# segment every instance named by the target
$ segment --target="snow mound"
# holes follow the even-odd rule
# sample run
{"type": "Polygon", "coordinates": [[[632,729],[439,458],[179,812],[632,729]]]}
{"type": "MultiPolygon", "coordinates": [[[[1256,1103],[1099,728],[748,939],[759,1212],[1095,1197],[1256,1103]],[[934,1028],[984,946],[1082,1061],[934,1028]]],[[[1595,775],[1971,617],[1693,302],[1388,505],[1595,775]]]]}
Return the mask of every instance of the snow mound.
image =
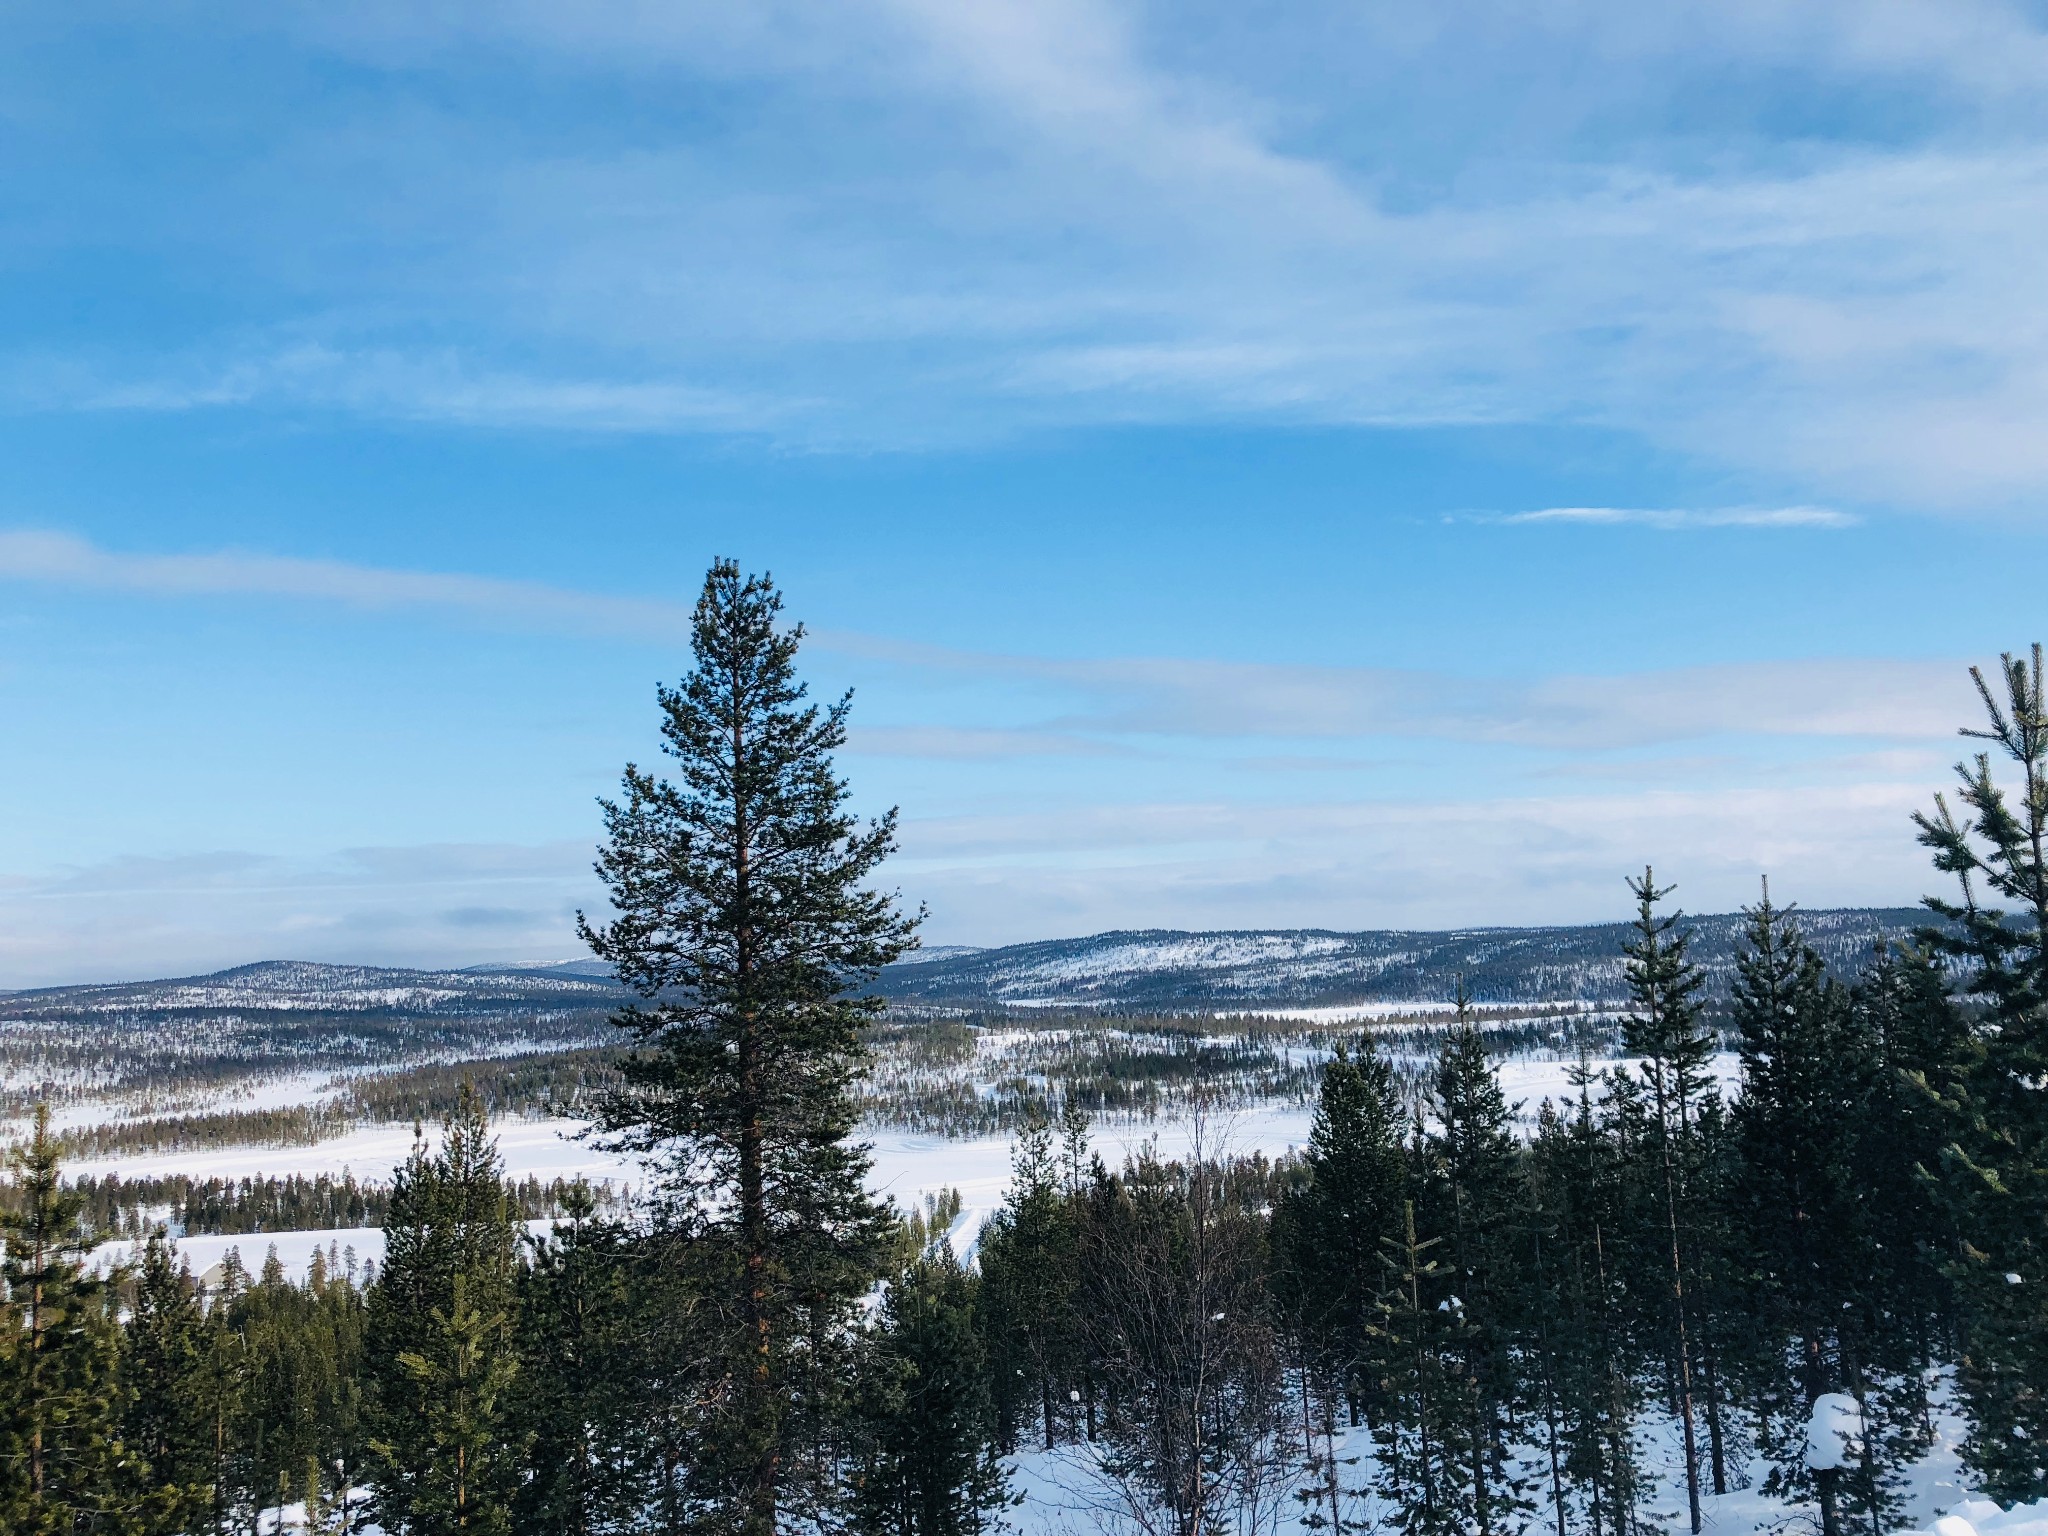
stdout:
{"type": "MultiPolygon", "coordinates": [[[[2048,1536],[2048,1498],[2004,1511],[1995,1502],[1985,1499],[1968,1499],[1959,1504],[1952,1512],[1933,1521],[1931,1536],[2048,1536]]],[[[1911,1532],[1905,1536],[1929,1536],[1929,1533],[1911,1532]]]]}
{"type": "MultiPolygon", "coordinates": [[[[1838,1470],[1853,1465],[1860,1455],[1864,1425],[1860,1406],[1853,1397],[1839,1393],[1825,1393],[1815,1399],[1807,1431],[1806,1466],[1813,1471],[1838,1470]]],[[[1960,1533],[1945,1533],[1945,1536],[1960,1536],[1960,1533]]]]}

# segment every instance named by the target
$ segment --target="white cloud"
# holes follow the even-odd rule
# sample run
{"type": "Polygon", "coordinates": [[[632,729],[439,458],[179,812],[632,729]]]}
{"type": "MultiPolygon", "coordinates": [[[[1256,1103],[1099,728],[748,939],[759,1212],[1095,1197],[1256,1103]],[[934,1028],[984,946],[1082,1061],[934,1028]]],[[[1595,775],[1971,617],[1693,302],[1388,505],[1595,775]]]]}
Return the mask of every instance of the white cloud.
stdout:
{"type": "Polygon", "coordinates": [[[250,405],[336,410],[375,416],[493,428],[541,428],[599,433],[761,432],[802,416],[803,402],[760,398],[660,379],[615,379],[525,375],[477,366],[452,349],[423,353],[284,342],[268,351],[186,359],[155,377],[104,380],[62,366],[18,368],[9,392],[18,408],[177,412],[250,405]]]}
{"type": "Polygon", "coordinates": [[[194,973],[268,958],[427,965],[550,958],[577,954],[572,910],[603,901],[589,868],[590,844],[565,842],[545,845],[449,845],[341,850],[319,857],[291,857],[235,851],[129,858],[0,881],[0,988],[194,973]]]}
{"type": "Polygon", "coordinates": [[[308,599],[371,609],[439,609],[470,614],[517,627],[597,633],[672,642],[689,637],[691,609],[679,604],[582,592],[546,584],[455,573],[434,573],[256,553],[142,554],[111,552],[67,533],[0,529],[0,579],[169,596],[236,596],[308,599]]]}
{"type": "Polygon", "coordinates": [[[1792,497],[1971,507],[2026,502],[2047,484],[2047,307],[2032,257],[2048,191],[2037,117],[2048,100],[2048,34],[2023,8],[1994,0],[1521,6],[1478,0],[1425,14],[1311,6],[1249,24],[1233,7],[1082,0],[887,0],[718,8],[594,3],[265,9],[246,25],[279,47],[342,53],[383,80],[374,114],[294,121],[246,178],[176,188],[175,212],[123,203],[123,241],[219,239],[218,262],[273,301],[209,345],[84,370],[16,367],[15,403],[158,409],[271,405],[490,426],[763,434],[799,444],[917,446],[1074,422],[1247,418],[1348,423],[1540,422],[1610,426],[1794,485],[1792,497]],[[471,89],[540,77],[646,93],[642,110],[567,123],[544,114],[550,92],[471,89]]]}
{"type": "MultiPolygon", "coordinates": [[[[1852,773],[1824,784],[1689,791],[1650,788],[1469,801],[1385,798],[1265,805],[1162,801],[1049,807],[909,820],[886,881],[934,910],[930,942],[1006,942],[1126,927],[1415,927],[1609,920],[1625,913],[1622,876],[1652,861],[1690,911],[1724,911],[1752,898],[1758,873],[1808,906],[1907,902],[1936,887],[1906,817],[1927,798],[1923,785],[1852,773]]],[[[140,859],[0,881],[0,987],[194,973],[268,957],[420,965],[560,958],[578,953],[571,912],[602,904],[583,841],[538,846],[462,845],[360,849],[293,858],[237,852],[140,859]]]]}
{"type": "Polygon", "coordinates": [[[1667,530],[1730,527],[1759,528],[1843,528],[1855,526],[1861,521],[1855,515],[1822,507],[1796,506],[1776,508],[1739,508],[1703,510],[1594,507],[1556,507],[1502,515],[1494,520],[1511,524],[1555,523],[1608,525],[1631,524],[1667,530]]]}
{"type": "MultiPolygon", "coordinates": [[[[1715,736],[1941,738],[1975,711],[1964,663],[1872,658],[1792,659],[1586,676],[1478,677],[1387,668],[1287,665],[1190,658],[1061,659],[958,651],[849,632],[814,633],[811,643],[854,660],[921,673],[999,679],[1055,700],[1053,719],[974,727],[906,722],[866,725],[857,749],[879,754],[949,758],[1101,754],[1118,737],[1344,738],[1390,736],[1501,744],[1560,751],[1602,751],[1715,736]]],[[[440,609],[519,628],[603,634],[673,643],[689,637],[690,610],[686,605],[457,573],[434,573],[254,553],[136,554],[108,551],[69,534],[0,529],[0,578],[166,596],[289,597],[371,609],[440,609]]]]}
{"type": "Polygon", "coordinates": [[[1907,814],[1926,800],[1918,785],[1850,780],[1794,789],[1654,790],[1465,802],[1372,800],[1269,807],[1162,803],[1086,807],[1034,816],[964,817],[906,823],[904,859],[894,875],[939,915],[933,942],[999,942],[1119,927],[1422,927],[1610,920],[1625,914],[1624,875],[1652,861],[1691,911],[1727,911],[1753,898],[1759,873],[1809,906],[1909,902],[1940,885],[1915,842],[1907,814]]]}

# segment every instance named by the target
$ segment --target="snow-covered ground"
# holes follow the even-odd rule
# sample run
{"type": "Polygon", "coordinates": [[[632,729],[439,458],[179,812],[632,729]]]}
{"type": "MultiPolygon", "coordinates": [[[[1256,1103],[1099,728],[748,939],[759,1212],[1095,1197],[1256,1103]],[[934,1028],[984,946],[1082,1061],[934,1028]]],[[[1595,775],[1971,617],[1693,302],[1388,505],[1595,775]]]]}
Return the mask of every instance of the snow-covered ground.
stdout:
{"type": "MultiPolygon", "coordinates": [[[[1007,1136],[955,1139],[896,1130],[865,1132],[872,1153],[871,1189],[908,1211],[921,1205],[926,1195],[957,1188],[963,1209],[952,1234],[955,1251],[970,1259],[982,1225],[1002,1204],[1010,1177],[1013,1140],[1007,1136]]],[[[411,1150],[414,1132],[409,1124],[366,1126],[311,1146],[235,1147],[132,1155],[72,1164],[68,1173],[128,1179],[174,1174],[221,1179],[352,1174],[360,1182],[384,1182],[411,1150]]],[[[503,1118],[493,1126],[508,1178],[605,1180],[623,1191],[644,1187],[649,1172],[642,1163],[599,1146],[580,1121],[558,1118],[503,1118]]],[[[1313,1110],[1309,1105],[1278,1102],[1210,1115],[1199,1132],[1209,1155],[1264,1155],[1275,1158],[1306,1145],[1313,1110]]],[[[1186,1118],[1162,1118],[1155,1122],[1103,1120],[1092,1126],[1093,1147],[1114,1167],[1149,1143],[1164,1157],[1185,1156],[1198,1129],[1186,1118]]],[[[1527,1124],[1544,1098],[1569,1099],[1569,1062],[1519,1057],[1502,1064],[1503,1091],[1527,1124]]],[[[239,1243],[244,1264],[256,1269],[273,1234],[254,1239],[189,1239],[182,1246],[198,1272],[239,1243]]],[[[353,1245],[361,1259],[381,1257],[383,1239],[373,1228],[322,1233],[318,1246],[353,1245]]],[[[275,1234],[288,1272],[301,1275],[312,1251],[311,1234],[275,1234]]],[[[1735,1059],[1723,1055],[1713,1064],[1725,1087],[1733,1084],[1735,1059]]]]}
{"type": "MultiPolygon", "coordinates": [[[[958,1140],[900,1132],[879,1132],[868,1137],[872,1150],[871,1190],[907,1211],[920,1207],[926,1195],[958,1188],[964,1209],[950,1233],[955,1251],[970,1259],[982,1225],[1001,1205],[1009,1182],[1013,1141],[1008,1136],[958,1140]]],[[[308,1147],[235,1148],[118,1158],[70,1166],[74,1175],[137,1177],[182,1173],[199,1179],[352,1173],[359,1181],[384,1181],[411,1150],[411,1127],[380,1125],[308,1147]]],[[[627,1189],[642,1187],[649,1172],[643,1164],[582,1139],[583,1123],[565,1119],[505,1119],[493,1126],[507,1173],[513,1179],[587,1178],[627,1189]]],[[[315,1248],[352,1247],[360,1261],[382,1260],[382,1232],[371,1228],[181,1239],[178,1248],[199,1274],[235,1246],[245,1266],[255,1271],[274,1242],[288,1274],[302,1277],[315,1248]]],[[[1276,1156],[1305,1143],[1310,1111],[1292,1105],[1215,1115],[1201,1131],[1210,1150],[1276,1156]]],[[[1093,1144],[1112,1165],[1152,1142],[1163,1156],[1185,1155],[1195,1132],[1186,1121],[1154,1125],[1097,1126],[1093,1144]]],[[[127,1245],[109,1244],[101,1252],[128,1256],[127,1245]]]]}
{"type": "MultiPolygon", "coordinates": [[[[247,1177],[352,1173],[360,1181],[384,1182],[411,1151],[415,1132],[410,1124],[365,1125],[338,1137],[305,1146],[246,1146],[127,1155],[66,1165],[66,1173],[104,1177],[113,1173],[124,1179],[182,1174],[195,1178],[237,1179],[247,1177]]],[[[545,1180],[558,1176],[637,1185],[642,1171],[637,1164],[578,1138],[585,1128],[582,1122],[563,1118],[506,1118],[494,1125],[508,1177],[521,1181],[530,1174],[545,1180]]]]}
{"type": "MultiPolygon", "coordinates": [[[[1005,1516],[1016,1536],[1139,1536],[1140,1528],[1123,1509],[1119,1491],[1087,1445],[1063,1445],[1052,1451],[1032,1450],[1006,1460],[1014,1491],[1023,1500],[1005,1516]]],[[[1926,1457],[1908,1469],[1899,1524],[1890,1528],[1907,1536],[2048,1536],[2048,1501],[2007,1510],[1973,1493],[1958,1456],[1964,1425],[1952,1412],[1939,1412],[1936,1441],[1926,1457]]],[[[1714,1536],[1801,1536],[1819,1530],[1818,1510],[1739,1487],[1720,1497],[1707,1492],[1702,1499],[1703,1531],[1714,1536]]],[[[1674,1424],[1647,1425],[1638,1437],[1642,1464],[1651,1484],[1642,1509],[1647,1528],[1683,1532],[1687,1525],[1682,1453],[1674,1424]]],[[[1346,1492],[1340,1504],[1344,1527],[1363,1536],[1396,1528],[1392,1510],[1370,1488],[1375,1479],[1374,1447],[1365,1429],[1341,1431],[1333,1448],[1346,1492]]],[[[1532,1451],[1524,1466],[1537,1505],[1521,1527],[1530,1536],[1555,1530],[1546,1462],[1532,1451]]],[[[1302,1521],[1303,1510],[1288,1485],[1277,1490],[1275,1517],[1262,1528],[1272,1536],[1316,1536],[1302,1521]]],[[[1766,1466],[1744,1468],[1743,1481],[1761,1484],[1766,1466]]],[[[1324,1505],[1316,1511],[1328,1531],[1324,1505]]]]}

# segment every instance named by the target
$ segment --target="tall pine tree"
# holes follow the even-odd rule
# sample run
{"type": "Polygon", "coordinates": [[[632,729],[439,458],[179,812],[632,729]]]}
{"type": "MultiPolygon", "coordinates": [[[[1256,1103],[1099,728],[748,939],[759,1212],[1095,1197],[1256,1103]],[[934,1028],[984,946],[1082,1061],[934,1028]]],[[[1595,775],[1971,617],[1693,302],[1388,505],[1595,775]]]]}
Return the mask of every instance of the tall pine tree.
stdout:
{"type": "Polygon", "coordinates": [[[697,1498],[746,1536],[773,1536],[789,1479],[784,1424],[803,1408],[806,1337],[846,1316],[874,1280],[886,1219],[864,1190],[865,1154],[847,1141],[856,1119],[848,1088],[863,1059],[859,1031],[880,1005],[856,989],[911,944],[915,921],[868,883],[895,843],[894,811],[864,826],[850,812],[831,754],[844,743],[850,695],[825,709],[809,704],[794,667],[803,629],[778,627],[781,598],[767,577],[743,578],[735,564],[719,560],[708,573],[692,625],[695,668],[677,688],[660,690],[663,749],[677,764],[674,782],[628,765],[621,799],[603,803],[608,839],[596,865],[614,907],[610,922],[581,927],[587,941],[641,1000],[615,1017],[638,1046],[602,1119],[618,1145],[662,1158],[671,1195],[725,1262],[727,1293],[716,1309],[731,1324],[716,1341],[725,1409],[694,1468],[697,1498]]]}

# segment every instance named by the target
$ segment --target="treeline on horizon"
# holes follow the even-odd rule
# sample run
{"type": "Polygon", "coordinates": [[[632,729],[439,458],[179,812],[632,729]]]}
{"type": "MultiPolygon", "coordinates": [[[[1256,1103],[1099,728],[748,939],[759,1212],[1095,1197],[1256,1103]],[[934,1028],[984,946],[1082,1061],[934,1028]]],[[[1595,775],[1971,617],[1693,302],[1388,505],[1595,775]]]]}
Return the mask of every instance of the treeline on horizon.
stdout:
{"type": "Polygon", "coordinates": [[[1731,1010],[1742,1080],[1725,1102],[1706,1068],[1715,1046],[1685,928],[1646,869],[1627,953],[1626,1067],[1580,1066],[1571,1095],[1522,1136],[1470,1019],[1441,1036],[1422,1100],[1411,1102],[1368,1035],[1321,1069],[1310,1147],[1296,1160],[1233,1157],[1196,1093],[1188,1155],[1107,1165],[1091,1151],[1079,1102],[1025,1125],[1009,1195],[965,1267],[948,1241],[957,1199],[902,1217],[866,1194],[854,1087],[878,1004],[857,986],[906,947],[915,923],[872,878],[893,844],[894,816],[857,821],[831,765],[848,706],[806,703],[773,587],[721,561],[697,607],[694,672],[659,698],[674,781],[629,767],[599,858],[612,910],[584,934],[638,1000],[616,1017],[631,1046],[597,1124],[658,1172],[644,1201],[608,1211],[574,1187],[549,1238],[523,1243],[479,1096],[460,1092],[436,1146],[421,1144],[392,1181],[377,1272],[238,1272],[203,1294],[158,1239],[133,1270],[102,1280],[46,1118],[23,1151],[0,1280],[0,1530],[253,1533],[278,1505],[302,1501],[312,1530],[426,1533],[827,1532],[856,1536],[976,1536],[1004,1518],[1013,1453],[1052,1451],[1104,1526],[1163,1536],[1270,1529],[1283,1517],[1331,1536],[1384,1524],[1415,1536],[1534,1529],[1636,1536],[1671,1503],[1697,1532],[1705,1497],[1746,1484],[1816,1508],[1826,1536],[1897,1528],[1902,1472],[1931,1444],[1938,1393],[1969,1425],[1963,1457],[1976,1484],[2006,1503],[2048,1495],[2048,867],[2048,733],[2039,650],[1983,687],[1989,738],[2025,777],[2010,799],[1980,758],[1919,829],[1960,899],[1936,904],[1921,943],[1885,946],[1857,975],[1833,974],[1767,893],[1751,911],[1731,1010]],[[1683,1452],[1669,1487],[1645,1449],[1663,1436],[1683,1452]]]}
{"type": "MultiPolygon", "coordinates": [[[[157,1231],[170,1238],[205,1235],[251,1235],[382,1227],[391,1206],[389,1183],[359,1180],[346,1173],[284,1176],[202,1177],[180,1174],[130,1177],[86,1175],[67,1181],[83,1229],[101,1238],[143,1241],[157,1231]]],[[[545,1180],[532,1175],[505,1182],[508,1210],[518,1222],[563,1216],[574,1198],[589,1198],[602,1210],[625,1204],[625,1194],[606,1182],[595,1185],[559,1176],[545,1180]]],[[[0,1217],[20,1212],[24,1193],[21,1184],[0,1182],[0,1217]]]]}

